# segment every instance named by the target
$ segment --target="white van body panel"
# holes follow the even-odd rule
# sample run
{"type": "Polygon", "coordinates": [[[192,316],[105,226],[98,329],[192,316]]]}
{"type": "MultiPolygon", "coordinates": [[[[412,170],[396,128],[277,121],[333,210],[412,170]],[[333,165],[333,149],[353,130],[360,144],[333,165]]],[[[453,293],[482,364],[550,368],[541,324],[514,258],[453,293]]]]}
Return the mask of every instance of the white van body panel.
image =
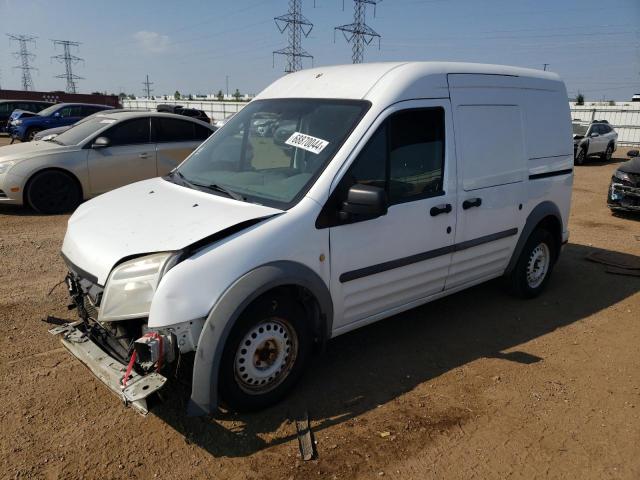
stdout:
{"type": "Polygon", "coordinates": [[[154,297],[149,317],[149,327],[157,328],[177,323],[176,321],[194,320],[206,317],[221,294],[239,278],[256,267],[279,260],[288,260],[307,266],[329,284],[329,235],[327,230],[317,230],[314,225],[321,206],[311,199],[303,199],[296,207],[280,215],[274,216],[255,226],[210,245],[174,267],[163,278],[154,297]]]}

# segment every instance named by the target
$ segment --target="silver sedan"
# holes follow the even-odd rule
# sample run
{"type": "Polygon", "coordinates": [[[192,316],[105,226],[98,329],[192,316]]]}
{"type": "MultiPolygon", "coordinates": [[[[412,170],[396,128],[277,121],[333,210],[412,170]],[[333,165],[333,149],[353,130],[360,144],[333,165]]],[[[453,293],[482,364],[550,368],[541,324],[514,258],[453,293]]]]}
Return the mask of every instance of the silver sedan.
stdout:
{"type": "Polygon", "coordinates": [[[42,213],[60,213],[74,209],[81,201],[130,183],[167,174],[187,157],[200,143],[213,133],[215,128],[205,122],[174,114],[151,112],[106,112],[76,125],[49,141],[38,141],[0,147],[0,204],[28,205],[42,213]]]}

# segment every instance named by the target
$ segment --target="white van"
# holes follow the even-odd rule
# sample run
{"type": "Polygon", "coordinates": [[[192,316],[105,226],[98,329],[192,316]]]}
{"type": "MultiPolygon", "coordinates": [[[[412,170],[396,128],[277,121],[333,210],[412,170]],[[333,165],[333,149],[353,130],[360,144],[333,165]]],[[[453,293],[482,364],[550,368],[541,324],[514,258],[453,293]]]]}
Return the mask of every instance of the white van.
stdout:
{"type": "Polygon", "coordinates": [[[82,204],[71,218],[61,251],[70,271],[66,281],[81,321],[51,330],[63,335],[63,344],[127,402],[146,412],[145,397],[162,387],[180,357],[195,351],[190,414],[214,412],[220,402],[237,411],[260,409],[281,399],[298,379],[317,346],[338,335],[496,277],[506,277],[514,293],[530,298],[542,292],[567,236],[573,174],[573,155],[569,106],[564,84],[554,73],[502,66],[460,63],[414,62],[322,67],[290,74],[274,82],[167,176],[125,186],[82,204]]]}

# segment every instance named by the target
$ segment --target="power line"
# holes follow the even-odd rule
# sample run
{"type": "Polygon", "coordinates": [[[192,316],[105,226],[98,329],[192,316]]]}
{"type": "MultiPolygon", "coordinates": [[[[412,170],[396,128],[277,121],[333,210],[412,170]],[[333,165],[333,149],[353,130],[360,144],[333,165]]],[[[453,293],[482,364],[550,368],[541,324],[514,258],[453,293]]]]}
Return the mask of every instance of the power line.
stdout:
{"type": "Polygon", "coordinates": [[[22,75],[22,86],[24,91],[33,90],[33,82],[31,76],[31,70],[37,70],[37,68],[31,66],[30,63],[36,56],[28,51],[28,46],[31,42],[35,47],[35,40],[38,36],[21,34],[7,34],[11,40],[18,42],[19,50],[13,53],[14,57],[20,59],[20,64],[14,67],[22,70],[21,77],[22,75]]]}
{"type": "Polygon", "coordinates": [[[354,0],[354,21],[353,23],[335,27],[334,32],[335,37],[335,31],[341,31],[348,43],[352,43],[352,61],[354,64],[359,63],[363,63],[364,57],[364,48],[369,45],[377,38],[380,46],[380,40],[381,36],[374,30],[366,24],[366,8],[367,4],[374,6],[374,17],[375,15],[375,6],[380,0],[354,0]]]}
{"type": "Polygon", "coordinates": [[[154,91],[150,88],[152,84],[154,83],[149,81],[149,77],[147,73],[145,82],[143,82],[143,84],[145,87],[146,96],[149,100],[151,97],[151,92],[154,91]]]}
{"type": "Polygon", "coordinates": [[[273,52],[274,60],[276,55],[285,55],[287,59],[287,64],[285,68],[286,73],[294,72],[302,69],[302,58],[311,58],[313,63],[313,56],[301,47],[302,36],[307,37],[311,32],[313,25],[307,18],[302,15],[301,6],[301,0],[289,0],[289,13],[273,18],[281,34],[288,30],[288,46],[273,52]]]}
{"type": "Polygon", "coordinates": [[[72,70],[72,66],[84,60],[81,58],[71,54],[71,46],[78,48],[80,44],[79,42],[64,40],[52,40],[54,45],[54,49],[59,45],[63,47],[63,53],[58,55],[52,56],[51,58],[65,64],[65,73],[60,75],[55,76],[55,78],[62,78],[66,79],[66,92],[74,94],[77,92],[76,80],[84,79],[84,78],[74,74],[72,70]]]}

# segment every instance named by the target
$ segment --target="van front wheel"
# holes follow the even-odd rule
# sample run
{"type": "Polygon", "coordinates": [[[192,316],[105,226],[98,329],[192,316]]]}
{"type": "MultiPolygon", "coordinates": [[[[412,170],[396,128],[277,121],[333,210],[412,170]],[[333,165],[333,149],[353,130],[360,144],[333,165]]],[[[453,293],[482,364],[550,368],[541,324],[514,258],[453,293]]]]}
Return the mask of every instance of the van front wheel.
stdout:
{"type": "Polygon", "coordinates": [[[544,288],[551,274],[556,256],[554,239],[550,232],[544,229],[539,228],[532,233],[526,243],[521,253],[517,263],[514,269],[509,276],[508,281],[511,291],[516,295],[523,298],[533,298],[539,295],[544,288]]]}
{"type": "Polygon", "coordinates": [[[312,336],[303,306],[293,298],[279,294],[265,294],[257,300],[241,315],[233,329],[225,346],[220,367],[220,394],[225,405],[235,411],[242,412],[260,410],[276,403],[284,397],[301,376],[307,363],[312,345],[312,336]]]}

